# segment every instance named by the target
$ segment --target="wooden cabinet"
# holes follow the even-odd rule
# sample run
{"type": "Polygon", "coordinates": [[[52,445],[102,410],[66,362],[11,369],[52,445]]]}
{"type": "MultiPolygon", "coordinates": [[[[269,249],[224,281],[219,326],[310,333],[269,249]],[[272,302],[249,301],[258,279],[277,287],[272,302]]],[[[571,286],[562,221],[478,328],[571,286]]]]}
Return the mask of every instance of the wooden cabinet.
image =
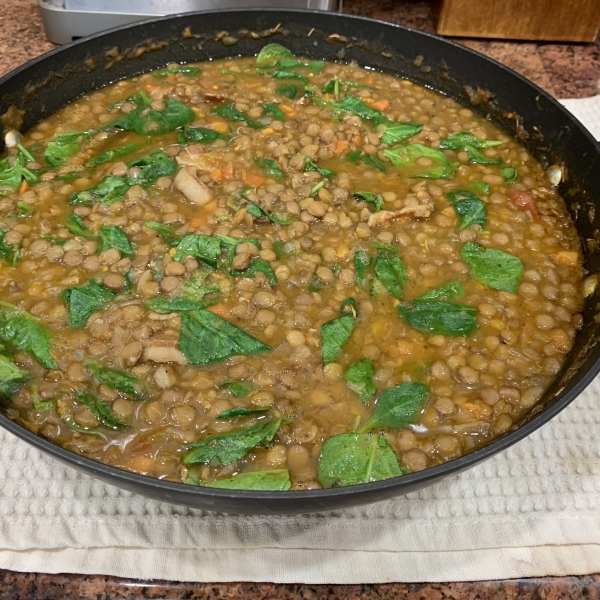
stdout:
{"type": "Polygon", "coordinates": [[[566,41],[594,41],[600,28],[600,0],[440,0],[438,7],[437,33],[447,36],[566,41]]]}

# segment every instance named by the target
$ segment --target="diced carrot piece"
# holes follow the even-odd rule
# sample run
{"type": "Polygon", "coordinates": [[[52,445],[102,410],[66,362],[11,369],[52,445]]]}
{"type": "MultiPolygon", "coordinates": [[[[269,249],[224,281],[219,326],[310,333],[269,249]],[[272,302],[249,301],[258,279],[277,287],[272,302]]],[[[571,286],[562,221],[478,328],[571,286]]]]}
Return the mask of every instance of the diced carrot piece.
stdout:
{"type": "Polygon", "coordinates": [[[383,100],[376,101],[369,103],[372,108],[378,110],[382,111],[388,109],[390,105],[390,104],[389,100],[385,99],[381,99],[383,100]]]}
{"type": "Polygon", "coordinates": [[[262,132],[263,134],[268,135],[274,133],[274,130],[270,127],[263,129],[262,132]]]}
{"type": "Polygon", "coordinates": [[[347,141],[337,140],[334,146],[333,153],[333,154],[337,155],[341,154],[347,150],[349,146],[347,141]]]}
{"type": "Polygon", "coordinates": [[[288,113],[295,112],[294,108],[290,106],[285,104],[281,104],[280,107],[283,111],[288,113]]]}
{"type": "Polygon", "coordinates": [[[228,130],[228,124],[225,122],[221,121],[217,121],[212,124],[212,128],[216,131],[220,133],[226,133],[228,130]]]}
{"type": "Polygon", "coordinates": [[[223,177],[227,180],[230,180],[234,178],[234,170],[233,165],[230,161],[222,170],[223,177]]]}
{"type": "Polygon", "coordinates": [[[223,178],[223,174],[221,170],[222,169],[217,168],[212,172],[209,175],[212,180],[216,182],[220,182],[223,178]]]}
{"type": "Polygon", "coordinates": [[[248,173],[244,179],[245,183],[253,187],[258,187],[262,185],[265,181],[265,179],[257,175],[250,173],[248,173]]]}
{"type": "Polygon", "coordinates": [[[20,185],[18,189],[18,194],[20,198],[29,188],[29,185],[27,181],[25,180],[23,180],[20,185]]]}

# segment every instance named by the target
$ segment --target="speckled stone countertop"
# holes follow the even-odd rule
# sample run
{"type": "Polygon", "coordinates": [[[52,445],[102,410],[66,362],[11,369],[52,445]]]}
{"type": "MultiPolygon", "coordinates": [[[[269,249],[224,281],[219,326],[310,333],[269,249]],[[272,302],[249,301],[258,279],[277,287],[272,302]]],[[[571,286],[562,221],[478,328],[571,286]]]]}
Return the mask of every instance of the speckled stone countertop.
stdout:
{"type": "MultiPolygon", "coordinates": [[[[251,583],[219,584],[128,580],[109,576],[57,575],[0,571],[0,599],[89,599],[156,598],[210,600],[440,600],[448,599],[493,600],[516,598],[523,600],[600,599],[600,574],[584,576],[472,582],[407,584],[400,583],[353,585],[320,585],[251,583]]],[[[457,39],[460,43],[485,54],[521,73],[557,98],[589,97],[600,93],[600,39],[591,44],[542,43],[457,39]]],[[[3,3],[0,18],[0,76],[56,46],[46,40],[36,6],[36,0],[8,0],[3,3]]],[[[426,0],[345,0],[345,12],[393,22],[434,33],[433,3],[426,0]]]]}

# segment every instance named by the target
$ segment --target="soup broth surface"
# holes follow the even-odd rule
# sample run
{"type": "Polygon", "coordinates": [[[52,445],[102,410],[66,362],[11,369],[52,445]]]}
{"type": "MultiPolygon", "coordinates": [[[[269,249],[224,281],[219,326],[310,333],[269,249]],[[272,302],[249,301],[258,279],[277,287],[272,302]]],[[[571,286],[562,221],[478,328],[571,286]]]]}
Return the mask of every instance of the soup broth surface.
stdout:
{"type": "Polygon", "coordinates": [[[31,430],[72,451],[135,473],[192,485],[261,490],[306,490],[368,482],[419,471],[464,455],[510,430],[539,400],[560,369],[582,322],[582,260],[580,242],[564,203],[541,166],[520,144],[465,106],[412,82],[359,67],[297,58],[280,46],[270,44],[256,57],[176,65],[116,83],[73,102],[26,133],[0,163],[0,341],[0,387],[9,415],[31,430]]]}

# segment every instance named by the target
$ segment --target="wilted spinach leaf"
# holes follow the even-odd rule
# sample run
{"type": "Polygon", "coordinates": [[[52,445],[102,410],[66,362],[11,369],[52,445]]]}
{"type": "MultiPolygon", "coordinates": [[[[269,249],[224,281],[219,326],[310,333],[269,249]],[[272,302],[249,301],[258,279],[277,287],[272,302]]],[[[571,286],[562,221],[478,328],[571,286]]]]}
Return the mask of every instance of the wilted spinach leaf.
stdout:
{"type": "Polygon", "coordinates": [[[127,145],[113,149],[101,154],[94,158],[89,160],[86,164],[89,166],[93,166],[106,163],[130,154],[138,150],[144,146],[141,144],[129,144],[127,145]]]}
{"type": "Polygon", "coordinates": [[[5,230],[0,230],[0,257],[4,260],[10,265],[14,267],[18,263],[20,256],[20,244],[6,244],[5,237],[8,232],[5,230]]]}
{"type": "Polygon", "coordinates": [[[20,350],[32,354],[42,366],[48,369],[58,369],[51,355],[52,346],[49,340],[51,336],[48,330],[43,326],[30,314],[7,302],[0,301],[0,339],[20,350]]]}
{"type": "Polygon", "coordinates": [[[372,192],[361,191],[353,193],[353,197],[358,198],[374,206],[375,212],[381,211],[384,203],[381,194],[372,193],[372,192]]]}
{"type": "Polygon", "coordinates": [[[348,366],[344,378],[347,385],[361,400],[365,404],[370,400],[377,391],[377,387],[373,379],[375,375],[375,367],[373,362],[367,359],[363,359],[348,366]]]}
{"type": "Polygon", "coordinates": [[[319,167],[312,162],[307,156],[304,164],[304,171],[315,171],[319,173],[322,177],[329,178],[336,175],[336,171],[331,170],[319,167]]]}
{"type": "Polygon", "coordinates": [[[422,332],[452,336],[459,336],[470,335],[477,327],[477,310],[473,307],[441,301],[417,300],[410,304],[404,304],[397,307],[400,313],[410,326],[422,332]]]}
{"type": "Polygon", "coordinates": [[[281,60],[284,59],[294,59],[295,57],[291,51],[284,47],[275,43],[271,43],[262,48],[256,58],[256,64],[258,65],[273,64],[273,66],[281,60]]]}
{"type": "Polygon", "coordinates": [[[518,257],[492,248],[487,248],[475,243],[469,242],[464,245],[461,251],[461,258],[470,266],[472,277],[483,284],[498,290],[516,293],[524,267],[522,262],[518,257]]]}
{"type": "Polygon", "coordinates": [[[273,117],[274,121],[275,120],[285,121],[286,119],[285,115],[281,109],[276,104],[272,103],[262,103],[261,105],[265,111],[266,114],[273,117]]]}
{"type": "Polygon", "coordinates": [[[415,301],[426,301],[437,300],[446,301],[458,299],[464,295],[464,286],[459,280],[454,280],[427,292],[418,297],[415,301]]]}
{"type": "Polygon", "coordinates": [[[196,113],[178,100],[168,99],[164,101],[164,107],[159,110],[142,105],[132,112],[109,125],[111,126],[134,131],[143,136],[149,136],[160,135],[174,130],[192,121],[196,118],[196,113]]]}
{"type": "Polygon", "coordinates": [[[100,310],[115,298],[116,294],[105,286],[92,279],[86,285],[67,288],[61,293],[61,299],[67,304],[69,317],[69,324],[74,327],[82,327],[86,325],[87,321],[92,314],[100,310]]]}
{"type": "Polygon", "coordinates": [[[284,219],[279,217],[273,213],[269,213],[256,203],[249,201],[247,205],[247,210],[249,214],[256,218],[260,218],[264,216],[268,218],[272,222],[283,225],[289,225],[294,221],[290,219],[284,219]]]}
{"type": "Polygon", "coordinates": [[[56,167],[61,165],[68,158],[77,153],[84,140],[89,140],[89,135],[85,132],[75,132],[73,133],[56,134],[53,139],[48,143],[44,154],[47,164],[51,167],[56,167]]]}
{"type": "Polygon", "coordinates": [[[174,245],[177,243],[178,237],[175,235],[176,227],[168,226],[158,222],[152,221],[145,221],[145,226],[153,230],[157,231],[168,245],[174,245]]]}
{"type": "Polygon", "coordinates": [[[518,170],[514,167],[508,166],[501,169],[501,175],[504,179],[506,183],[513,183],[516,181],[518,174],[518,170]]]}
{"type": "Polygon", "coordinates": [[[221,242],[218,238],[214,237],[197,234],[191,234],[178,239],[174,245],[176,249],[174,260],[180,262],[187,256],[191,256],[215,269],[221,254],[221,242]]]}
{"type": "Polygon", "coordinates": [[[150,153],[142,158],[129,162],[127,167],[136,167],[141,168],[141,172],[137,181],[140,185],[145,186],[151,184],[161,177],[167,177],[173,175],[177,170],[177,165],[176,161],[160,150],[150,153]]]}
{"type": "Polygon", "coordinates": [[[459,231],[467,228],[473,225],[485,225],[487,218],[487,211],[485,203],[474,194],[466,190],[458,190],[448,193],[448,197],[455,210],[456,214],[462,219],[459,227],[459,231]]]}
{"type": "MultiPolygon", "coordinates": [[[[244,382],[229,381],[223,383],[218,386],[222,388],[225,387],[230,391],[234,397],[243,397],[248,395],[253,389],[252,385],[244,382]]],[[[259,411],[263,412],[267,412],[271,408],[249,409],[243,409],[230,409],[233,410],[250,410],[254,412],[259,411]]],[[[222,418],[221,414],[218,418],[222,418]]],[[[231,411],[225,411],[228,413],[231,411]]]]}
{"type": "Polygon", "coordinates": [[[410,177],[431,178],[435,179],[444,178],[451,178],[453,171],[453,167],[450,161],[443,152],[418,144],[412,144],[392,149],[387,149],[382,152],[388,158],[389,158],[393,165],[402,169],[410,177]],[[422,157],[429,158],[434,164],[430,167],[422,167],[415,161],[422,157]]]}
{"type": "Polygon", "coordinates": [[[423,128],[422,124],[407,122],[399,122],[397,123],[389,123],[386,127],[386,129],[381,139],[381,143],[386,144],[394,144],[402,142],[419,133],[423,128]]]}
{"type": "Polygon", "coordinates": [[[0,354],[0,396],[9,398],[22,387],[25,382],[30,378],[29,374],[15,365],[10,359],[0,354]]]}
{"type": "Polygon", "coordinates": [[[372,417],[360,431],[364,432],[382,428],[400,428],[415,423],[424,406],[430,390],[425,384],[417,382],[406,382],[399,385],[386,389],[378,399],[376,409],[372,417]]]}
{"type": "Polygon", "coordinates": [[[246,270],[231,270],[229,274],[236,277],[249,278],[254,277],[258,271],[262,273],[266,276],[269,285],[273,286],[277,285],[278,281],[269,263],[262,259],[256,257],[250,264],[246,270]]]}
{"type": "Polygon", "coordinates": [[[108,368],[97,362],[89,360],[84,363],[89,372],[101,383],[119,392],[127,394],[135,398],[141,398],[143,394],[143,381],[125,372],[118,370],[108,368]]]}
{"type": "Polygon", "coordinates": [[[199,483],[198,485],[223,489],[245,490],[258,491],[285,491],[291,488],[291,483],[289,471],[282,469],[277,470],[259,471],[239,473],[229,478],[217,480],[207,483],[199,483]]]}
{"type": "Polygon", "coordinates": [[[335,361],[341,354],[344,347],[350,338],[353,330],[356,318],[356,307],[355,302],[352,298],[348,298],[342,304],[339,317],[323,324],[321,328],[322,346],[322,354],[324,363],[328,364],[335,361]]]}
{"type": "Polygon", "coordinates": [[[504,142],[500,141],[492,140],[484,140],[469,132],[464,132],[464,131],[452,135],[440,141],[440,148],[445,149],[450,149],[456,151],[464,150],[467,145],[475,148],[488,148],[500,145],[504,142]]]}
{"type": "Polygon", "coordinates": [[[183,126],[179,131],[178,136],[178,143],[181,145],[185,145],[193,143],[208,144],[212,143],[220,139],[226,141],[230,139],[230,136],[216,131],[216,130],[200,127],[195,128],[187,126],[183,126]]]}
{"type": "Polygon", "coordinates": [[[356,115],[364,120],[372,122],[374,126],[384,123],[389,123],[388,119],[379,111],[368,106],[365,102],[358,98],[351,95],[346,95],[343,101],[331,103],[325,103],[336,110],[341,111],[349,112],[356,115]]]}
{"type": "Polygon", "coordinates": [[[81,217],[75,214],[70,214],[66,221],[65,227],[68,231],[74,235],[81,236],[87,238],[94,238],[96,235],[85,226],[81,217]]]}
{"type": "Polygon", "coordinates": [[[233,419],[246,416],[250,416],[259,414],[263,414],[271,410],[268,408],[258,408],[250,409],[242,407],[236,407],[223,412],[215,418],[221,420],[226,420],[233,419]]]}
{"type": "Polygon", "coordinates": [[[119,177],[111,175],[103,178],[97,186],[78,192],[74,192],[68,202],[73,205],[81,205],[90,206],[97,202],[101,202],[107,206],[111,205],[122,200],[129,188],[138,183],[136,179],[119,177]]]}
{"type": "Polygon", "coordinates": [[[251,450],[258,445],[265,445],[271,442],[282,424],[282,418],[273,420],[263,420],[250,427],[236,430],[207,438],[191,445],[190,450],[182,457],[182,462],[187,465],[200,463],[226,465],[241,459],[251,450]]]}
{"type": "Polygon", "coordinates": [[[215,304],[217,301],[200,302],[186,298],[170,299],[161,298],[157,297],[150,300],[146,303],[146,307],[154,312],[161,314],[169,314],[175,312],[181,312],[190,311],[207,308],[215,304]]]}
{"type": "MultiPolygon", "coordinates": [[[[117,431],[128,425],[128,423],[118,418],[112,411],[109,403],[102,402],[101,400],[91,394],[83,393],[76,393],[75,396],[77,400],[87,405],[95,416],[108,428],[117,431]]],[[[86,429],[84,433],[90,433],[86,429]]]]}
{"type": "Polygon", "coordinates": [[[239,355],[249,355],[273,349],[225,320],[206,310],[198,310],[189,312],[182,313],[182,323],[179,336],[179,348],[191,364],[207,364],[220,361],[230,356],[239,355]]]}
{"type": "Polygon", "coordinates": [[[385,172],[387,169],[383,162],[376,156],[371,154],[363,153],[360,158],[364,164],[370,167],[375,168],[381,171],[385,172]]]}
{"type": "Polygon", "coordinates": [[[250,127],[256,129],[262,129],[267,126],[256,122],[250,119],[242,112],[234,108],[234,102],[226,105],[216,107],[211,110],[211,114],[216,114],[228,120],[239,121],[245,122],[250,127]]]}
{"type": "MultiPolygon", "coordinates": [[[[400,258],[388,251],[382,251],[377,258],[374,265],[375,275],[375,281],[385,288],[391,295],[398,299],[402,299],[403,295],[403,288],[407,280],[407,273],[406,266],[400,258]]],[[[374,292],[377,293],[377,289],[374,285],[374,292]]]]}
{"type": "Polygon", "coordinates": [[[284,175],[279,166],[274,160],[265,158],[255,158],[254,163],[264,168],[268,176],[277,179],[283,179],[284,175]]]}
{"type": "Polygon", "coordinates": [[[243,243],[250,243],[260,250],[260,243],[258,239],[254,238],[233,238],[222,234],[217,236],[217,238],[226,251],[226,256],[225,261],[227,266],[231,266],[237,246],[243,243]]]}
{"type": "Polygon", "coordinates": [[[124,231],[119,227],[115,225],[102,225],[100,233],[101,247],[102,252],[113,248],[119,250],[123,256],[130,257],[134,255],[135,251],[124,231]]]}
{"type": "Polygon", "coordinates": [[[321,485],[326,488],[346,486],[378,481],[406,474],[400,467],[396,456],[384,436],[367,433],[346,433],[336,435],[328,439],[323,446],[319,461],[318,480],[321,485]]]}
{"type": "Polygon", "coordinates": [[[362,248],[357,248],[355,252],[353,260],[356,272],[356,277],[358,286],[364,289],[368,284],[368,271],[371,264],[371,259],[366,251],[362,248]]]}
{"type": "Polygon", "coordinates": [[[290,99],[295,99],[298,94],[298,89],[296,85],[288,84],[290,85],[283,85],[277,88],[276,92],[290,99]]]}

